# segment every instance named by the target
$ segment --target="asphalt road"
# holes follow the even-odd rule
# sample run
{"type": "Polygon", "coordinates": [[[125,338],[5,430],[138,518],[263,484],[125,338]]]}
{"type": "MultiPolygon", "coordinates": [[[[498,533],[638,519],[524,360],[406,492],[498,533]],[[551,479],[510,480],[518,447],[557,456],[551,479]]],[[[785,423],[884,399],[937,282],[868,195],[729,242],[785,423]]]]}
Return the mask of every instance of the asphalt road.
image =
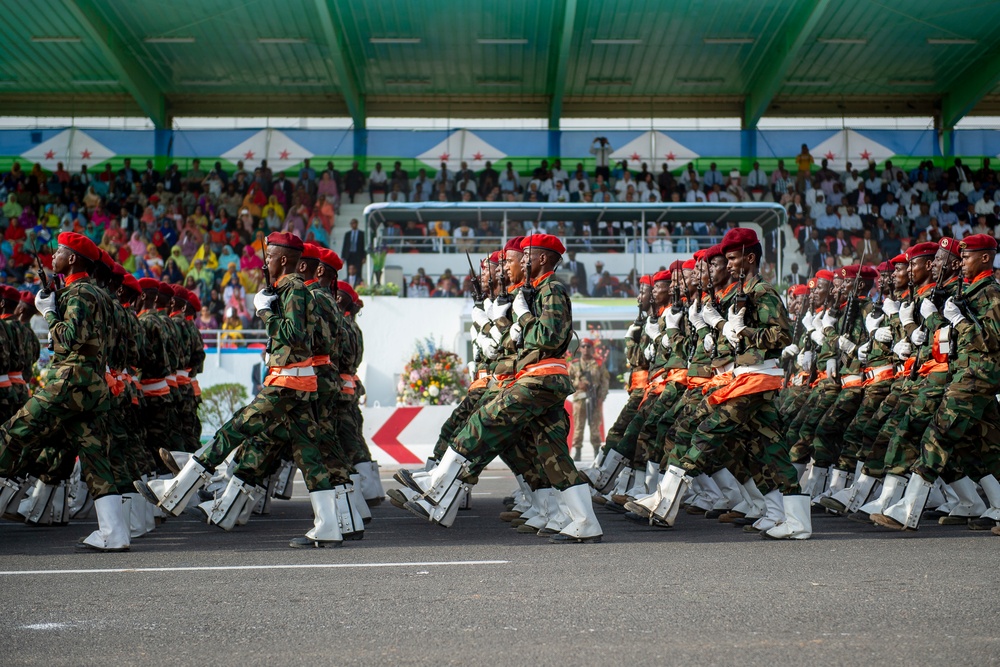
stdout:
{"type": "Polygon", "coordinates": [[[771,542],[707,520],[682,514],[674,531],[643,529],[600,509],[606,542],[595,545],[554,545],[534,536],[518,534],[497,519],[501,498],[514,486],[509,474],[496,471],[476,487],[471,511],[462,512],[451,530],[432,526],[386,503],[376,508],[364,540],[339,549],[291,550],[286,542],[309,528],[312,516],[307,500],[275,501],[272,513],[228,534],[183,515],[133,543],[133,552],[122,554],[77,554],[72,547],[77,538],[93,529],[93,522],[43,530],[0,522],[0,664],[7,665],[453,665],[669,665],[685,663],[759,665],[1000,665],[1000,538],[963,528],[926,526],[916,534],[896,534],[834,518],[816,518],[814,539],[802,543],[771,542]]]}

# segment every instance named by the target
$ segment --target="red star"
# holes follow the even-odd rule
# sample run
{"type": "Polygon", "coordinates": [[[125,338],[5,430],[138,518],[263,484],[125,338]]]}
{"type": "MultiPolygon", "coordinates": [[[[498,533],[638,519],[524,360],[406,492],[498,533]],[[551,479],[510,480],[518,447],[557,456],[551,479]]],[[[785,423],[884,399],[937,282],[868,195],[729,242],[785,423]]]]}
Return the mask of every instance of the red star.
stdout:
{"type": "Polygon", "coordinates": [[[861,158],[866,160],[870,159],[871,155],[867,150],[866,148],[860,155],[861,158]]]}
{"type": "Polygon", "coordinates": [[[252,151],[247,151],[244,156],[245,161],[246,160],[250,160],[254,158],[254,152],[252,151]]]}
{"type": "Polygon", "coordinates": [[[637,153],[633,153],[630,157],[631,160],[636,162],[640,160],[641,156],[637,153]]]}
{"type": "Polygon", "coordinates": [[[674,153],[672,152],[668,152],[665,157],[669,161],[675,161],[676,157],[674,153]]]}
{"type": "Polygon", "coordinates": [[[473,160],[476,161],[480,161],[484,158],[481,152],[476,152],[473,156],[473,160]]]}
{"type": "Polygon", "coordinates": [[[88,150],[90,149],[86,149],[81,152],[82,159],[87,159],[91,158],[92,153],[88,150]]]}
{"type": "Polygon", "coordinates": [[[440,156],[440,160],[443,161],[447,161],[450,157],[450,153],[446,152],[440,156]]]}
{"type": "Polygon", "coordinates": [[[289,152],[286,148],[286,150],[282,150],[279,155],[279,159],[285,160],[289,159],[289,152]]]}
{"type": "Polygon", "coordinates": [[[45,157],[46,160],[50,160],[54,158],[54,151],[50,150],[46,152],[45,157]]]}
{"type": "Polygon", "coordinates": [[[832,151],[829,151],[823,156],[829,160],[831,160],[835,159],[835,155],[832,151]]]}

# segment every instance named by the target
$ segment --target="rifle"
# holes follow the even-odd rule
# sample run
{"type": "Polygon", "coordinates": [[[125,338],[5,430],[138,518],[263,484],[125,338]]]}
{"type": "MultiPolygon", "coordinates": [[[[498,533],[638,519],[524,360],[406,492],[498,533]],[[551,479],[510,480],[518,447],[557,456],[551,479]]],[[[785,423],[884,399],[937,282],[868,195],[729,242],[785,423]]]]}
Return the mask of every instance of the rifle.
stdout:
{"type": "MultiPolygon", "coordinates": [[[[946,264],[942,261],[935,284],[929,297],[937,307],[943,294],[944,287],[943,285],[945,278],[946,264]]],[[[924,346],[919,346],[914,354],[914,363],[910,370],[909,379],[916,380],[919,375],[919,369],[921,365],[921,348],[924,346]]],[[[961,280],[958,280],[959,288],[961,288],[961,280]]],[[[915,309],[914,320],[916,320],[917,313],[915,309]]],[[[923,325],[922,321],[918,326],[923,325]]]]}
{"type": "MultiPolygon", "coordinates": [[[[810,304],[809,299],[804,298],[799,307],[795,326],[792,333],[792,344],[796,343],[801,337],[804,331],[803,319],[808,310],[810,304]]],[[[795,358],[790,358],[785,363],[785,370],[783,386],[787,388],[790,384],[795,364],[795,358]]]]}
{"type": "Polygon", "coordinates": [[[262,243],[262,256],[263,262],[262,271],[266,284],[264,290],[268,294],[273,294],[273,286],[267,261],[267,257],[266,253],[267,249],[267,242],[263,232],[258,232],[258,237],[262,243]]]}
{"type": "MultiPolygon", "coordinates": [[[[815,382],[818,376],[818,360],[816,357],[817,346],[810,335],[807,345],[807,351],[810,351],[814,353],[814,357],[811,371],[807,381],[810,386],[815,382]]],[[[822,306],[821,312],[832,307],[831,301],[835,296],[835,292],[832,286],[822,306]]]]}
{"type": "Polygon", "coordinates": [[[481,287],[479,278],[476,274],[468,251],[465,252],[470,270],[470,277],[476,302],[481,303],[484,301],[484,296],[481,287]]]}
{"type": "Polygon", "coordinates": [[[508,292],[508,288],[506,276],[506,269],[501,265],[499,269],[500,291],[496,298],[496,305],[503,305],[509,303],[511,300],[508,292]]]}
{"type": "MultiPolygon", "coordinates": [[[[848,294],[847,299],[844,316],[840,323],[840,331],[838,332],[840,336],[849,336],[853,330],[854,324],[858,314],[858,296],[857,292],[861,277],[862,269],[864,266],[865,254],[863,250],[860,264],[852,288],[848,294]]],[[[842,354],[838,353],[834,358],[834,365],[835,375],[839,380],[840,372],[840,366],[842,354]]]]}
{"type": "MultiPolygon", "coordinates": [[[[746,271],[745,267],[746,265],[744,253],[745,253],[745,246],[741,248],[741,265],[739,277],[738,276],[739,283],[734,305],[737,313],[746,307],[748,300],[745,290],[746,271]]],[[[736,348],[736,355],[743,354],[746,346],[745,339],[740,336],[736,348]]]]}
{"type": "Polygon", "coordinates": [[[490,299],[492,300],[496,298],[495,294],[494,283],[494,274],[492,264],[487,257],[487,264],[489,275],[489,282],[488,280],[490,299]]]}
{"type": "Polygon", "coordinates": [[[671,309],[674,314],[682,313],[682,300],[680,282],[672,275],[671,279],[672,289],[672,304],[671,309]]]}
{"type": "Polygon", "coordinates": [[[521,290],[527,304],[529,312],[534,316],[534,302],[537,291],[532,283],[531,253],[532,245],[530,235],[528,238],[528,246],[525,250],[526,264],[526,275],[521,290]]]}

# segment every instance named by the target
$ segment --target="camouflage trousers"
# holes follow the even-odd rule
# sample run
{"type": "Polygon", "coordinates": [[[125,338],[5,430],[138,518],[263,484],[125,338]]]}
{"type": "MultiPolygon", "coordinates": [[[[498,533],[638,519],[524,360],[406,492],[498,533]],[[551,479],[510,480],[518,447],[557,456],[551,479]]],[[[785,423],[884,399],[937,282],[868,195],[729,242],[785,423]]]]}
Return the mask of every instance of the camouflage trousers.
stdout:
{"type": "MultiPolygon", "coordinates": [[[[690,448],[694,434],[699,424],[710,416],[714,408],[706,399],[720,387],[713,387],[705,394],[702,388],[689,388],[681,399],[681,406],[678,417],[666,432],[664,440],[665,457],[662,463],[679,467],[683,458],[690,448]]],[[[728,466],[715,461],[705,466],[713,466],[717,469],[728,466]]],[[[722,451],[717,453],[722,456],[722,451]]]]}
{"type": "Polygon", "coordinates": [[[637,438],[636,453],[633,459],[633,465],[638,469],[650,461],[660,462],[664,455],[665,443],[665,434],[671,424],[670,417],[675,414],[675,408],[686,390],[687,386],[674,382],[668,382],[657,398],[648,416],[641,426],[637,438]]]}
{"type": "Polygon", "coordinates": [[[582,400],[572,401],[573,419],[572,445],[574,449],[581,449],[585,428],[589,428],[590,442],[595,454],[599,451],[601,444],[600,430],[603,422],[603,402],[585,398],[582,400]]]}
{"type": "Polygon", "coordinates": [[[875,477],[884,477],[886,457],[890,441],[901,420],[915,399],[918,388],[917,382],[902,377],[900,384],[891,391],[876,411],[870,423],[864,428],[863,433],[867,455],[863,469],[866,474],[875,477]]]}
{"type": "MultiPolygon", "coordinates": [[[[66,403],[48,401],[36,396],[28,400],[0,429],[0,477],[13,477],[22,474],[28,462],[37,462],[40,467],[62,475],[68,459],[70,472],[74,456],[80,457],[82,475],[92,496],[96,498],[117,493],[115,476],[110,463],[105,415],[108,405],[100,405],[100,412],[89,410],[76,410],[66,403]],[[53,445],[50,460],[38,460],[46,444],[53,445]]],[[[70,477],[67,471],[64,478],[70,477]]]]}
{"type": "Polygon", "coordinates": [[[907,474],[920,457],[920,445],[922,436],[934,417],[944,395],[947,384],[947,373],[931,373],[919,386],[911,403],[890,434],[884,459],[884,469],[887,474],[903,475],[907,474]]]}
{"type": "Polygon", "coordinates": [[[343,450],[347,460],[353,465],[371,460],[371,455],[363,434],[363,418],[356,399],[350,395],[342,394],[334,402],[335,417],[338,429],[337,438],[343,450]]]}
{"type": "Polygon", "coordinates": [[[810,387],[805,384],[797,386],[793,385],[781,390],[781,399],[779,405],[779,411],[789,425],[809,398],[810,394],[810,387]]]}
{"type": "Polygon", "coordinates": [[[223,463],[231,451],[238,448],[233,475],[249,483],[262,485],[279,463],[282,454],[289,446],[294,462],[301,471],[309,491],[330,490],[347,479],[335,479],[330,471],[336,469],[338,463],[318,444],[317,427],[313,405],[315,394],[277,387],[263,387],[250,404],[239,410],[216,434],[208,449],[198,459],[211,469],[223,463]]]}
{"type": "Polygon", "coordinates": [[[857,413],[864,396],[864,387],[858,386],[841,389],[833,404],[822,417],[818,420],[812,444],[812,456],[815,466],[823,468],[835,467],[839,464],[843,447],[843,432],[844,424],[848,424],[857,413]]]}
{"type": "Polygon", "coordinates": [[[177,428],[182,451],[193,453],[201,446],[201,423],[198,414],[198,399],[194,393],[194,388],[190,385],[179,385],[177,393],[177,400],[175,404],[177,409],[177,428]]]}
{"type": "Polygon", "coordinates": [[[24,403],[13,385],[12,387],[0,388],[0,421],[5,422],[13,416],[24,403]]]}
{"type": "Polygon", "coordinates": [[[961,381],[954,381],[947,387],[940,404],[922,438],[920,457],[912,469],[927,481],[932,481],[947,471],[954,481],[966,475],[978,480],[990,474],[1000,477],[1000,413],[995,396],[990,389],[973,387],[961,381]]]}
{"type": "Polygon", "coordinates": [[[473,413],[455,438],[453,446],[459,454],[470,460],[468,478],[476,478],[491,460],[525,440],[529,433],[535,449],[534,453],[535,461],[552,487],[563,490],[585,482],[573,463],[567,444],[569,432],[569,417],[564,407],[565,399],[572,391],[568,377],[559,375],[537,377],[527,376],[502,389],[490,400],[473,413]]]}
{"type": "Polygon", "coordinates": [[[785,432],[785,443],[791,455],[792,461],[796,463],[807,463],[812,456],[812,445],[816,429],[822,417],[834,403],[840,392],[840,384],[835,380],[827,378],[822,380],[811,390],[809,398],[788,425],[785,432]]]}
{"type": "Polygon", "coordinates": [[[618,451],[627,457],[629,455],[617,448],[621,441],[628,426],[634,419],[641,403],[644,393],[642,389],[637,389],[630,392],[626,403],[613,424],[607,432],[602,450],[606,453],[612,450],[618,451]]]}
{"type": "Polygon", "coordinates": [[[438,462],[448,448],[455,435],[468,420],[471,415],[476,409],[481,399],[487,392],[486,386],[469,391],[442,426],[431,458],[438,462]]]}
{"type": "MultiPolygon", "coordinates": [[[[340,431],[336,399],[339,394],[330,392],[326,392],[321,389],[316,395],[317,399],[313,403],[316,418],[317,432],[316,442],[330,463],[335,462],[335,466],[330,469],[335,480],[347,480],[351,474],[355,474],[356,470],[342,446],[339,439],[340,431]]],[[[289,451],[286,447],[284,459],[291,459],[289,451]]]]}
{"type": "Polygon", "coordinates": [[[182,440],[175,437],[175,429],[173,396],[169,394],[165,396],[147,396],[143,398],[141,411],[146,433],[145,446],[156,466],[156,473],[161,474],[170,474],[168,470],[159,458],[158,449],[162,447],[173,449],[183,445],[182,440]]]}
{"type": "Polygon", "coordinates": [[[864,395],[856,413],[846,429],[843,436],[844,444],[841,450],[841,454],[837,467],[844,470],[855,470],[857,460],[867,460],[867,454],[862,435],[863,428],[870,423],[879,407],[885,400],[888,395],[893,384],[893,380],[885,380],[871,385],[864,388],[864,395]]]}
{"type": "Polygon", "coordinates": [[[699,423],[691,439],[691,445],[680,460],[680,466],[693,474],[710,473],[722,466],[711,464],[726,457],[721,453],[728,449],[734,458],[749,458],[757,472],[754,477],[762,491],[778,490],[784,494],[796,494],[800,491],[797,481],[797,474],[782,439],[782,420],[775,403],[777,391],[768,391],[732,398],[710,408],[709,416],[699,423]]]}

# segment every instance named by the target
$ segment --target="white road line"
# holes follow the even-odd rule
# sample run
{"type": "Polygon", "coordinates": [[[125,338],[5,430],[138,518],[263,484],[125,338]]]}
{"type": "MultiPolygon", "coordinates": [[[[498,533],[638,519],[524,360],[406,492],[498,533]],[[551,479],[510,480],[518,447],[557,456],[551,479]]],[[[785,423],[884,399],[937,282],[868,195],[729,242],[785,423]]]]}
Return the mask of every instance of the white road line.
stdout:
{"type": "Polygon", "coordinates": [[[427,567],[474,565],[492,565],[509,564],[508,560],[481,560],[477,561],[410,562],[366,563],[337,563],[258,565],[170,567],[154,568],[126,568],[55,570],[0,571],[0,575],[14,576],[19,575],[76,574],[170,572],[215,571],[319,569],[372,568],[427,567]]]}

